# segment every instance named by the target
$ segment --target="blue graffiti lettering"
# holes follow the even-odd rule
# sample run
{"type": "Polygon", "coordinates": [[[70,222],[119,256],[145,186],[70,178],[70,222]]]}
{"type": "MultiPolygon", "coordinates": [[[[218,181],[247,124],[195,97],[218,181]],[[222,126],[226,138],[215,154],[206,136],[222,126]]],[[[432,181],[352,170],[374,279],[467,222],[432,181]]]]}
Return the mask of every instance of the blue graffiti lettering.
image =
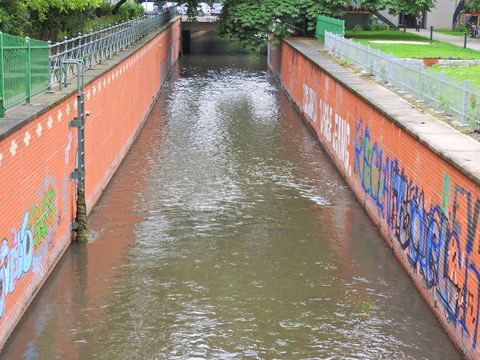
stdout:
{"type": "Polygon", "coordinates": [[[33,261],[33,235],[31,231],[28,227],[29,213],[27,212],[24,217],[19,231],[13,230],[13,237],[12,246],[10,247],[7,239],[3,239],[0,245],[0,318],[5,310],[5,306],[7,295],[14,292],[17,281],[21,279],[24,274],[29,272],[33,261]]]}

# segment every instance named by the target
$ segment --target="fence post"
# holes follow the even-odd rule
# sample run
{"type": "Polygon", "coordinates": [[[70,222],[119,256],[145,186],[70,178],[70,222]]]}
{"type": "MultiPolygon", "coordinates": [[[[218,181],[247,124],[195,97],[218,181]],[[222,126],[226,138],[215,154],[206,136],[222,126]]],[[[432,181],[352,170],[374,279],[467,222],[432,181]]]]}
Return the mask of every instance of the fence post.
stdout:
{"type": "Polygon", "coordinates": [[[368,63],[369,57],[369,51],[370,47],[368,46],[366,46],[365,59],[364,65],[364,69],[365,73],[369,74],[368,73],[368,69],[369,69],[368,63]]]}
{"type": "Polygon", "coordinates": [[[52,73],[52,51],[51,53],[52,45],[50,39],[48,42],[48,49],[49,67],[50,65],[49,74],[49,82],[47,90],[50,91],[52,90],[52,80],[53,82],[52,73]]]}
{"type": "Polygon", "coordinates": [[[421,94],[426,90],[424,89],[423,88],[424,69],[424,64],[422,63],[420,64],[419,73],[420,90],[420,94],[421,94]]]}
{"type": "Polygon", "coordinates": [[[445,80],[445,74],[446,73],[442,72],[440,74],[440,90],[439,88],[440,95],[443,99],[444,84],[445,80]]]}
{"type": "Polygon", "coordinates": [[[4,33],[0,32],[0,83],[0,117],[5,117],[5,86],[4,75],[5,77],[4,70],[4,49],[3,38],[3,34],[4,33]]]}
{"type": "Polygon", "coordinates": [[[25,38],[26,52],[25,63],[26,67],[25,71],[26,99],[26,103],[31,103],[31,48],[30,39],[31,38],[27,37],[25,38]]]}
{"type": "Polygon", "coordinates": [[[464,89],[463,110],[462,125],[468,125],[468,102],[469,86],[469,82],[470,81],[466,80],[464,82],[464,89]]]}

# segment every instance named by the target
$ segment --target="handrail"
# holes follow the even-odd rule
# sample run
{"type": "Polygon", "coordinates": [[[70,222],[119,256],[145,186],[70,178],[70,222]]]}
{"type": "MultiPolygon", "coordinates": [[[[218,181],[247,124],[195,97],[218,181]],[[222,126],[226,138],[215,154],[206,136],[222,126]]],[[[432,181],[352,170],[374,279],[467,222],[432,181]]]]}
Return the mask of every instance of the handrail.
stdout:
{"type": "Polygon", "coordinates": [[[86,69],[90,68],[110,58],[120,51],[128,47],[154,29],[159,27],[167,22],[176,15],[176,8],[171,7],[153,15],[147,15],[116,25],[94,32],[83,34],[77,36],[54,44],[50,44],[50,78],[49,87],[50,89],[59,84],[62,78],[66,76],[68,77],[76,74],[75,65],[61,66],[68,59],[83,60],[86,69]]]}

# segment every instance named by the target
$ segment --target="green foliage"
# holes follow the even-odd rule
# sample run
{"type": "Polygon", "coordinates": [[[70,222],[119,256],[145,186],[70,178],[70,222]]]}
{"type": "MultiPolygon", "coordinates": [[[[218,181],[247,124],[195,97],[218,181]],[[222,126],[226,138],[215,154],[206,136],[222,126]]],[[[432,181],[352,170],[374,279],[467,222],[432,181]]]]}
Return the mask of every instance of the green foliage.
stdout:
{"type": "Polygon", "coordinates": [[[96,16],[99,17],[108,16],[112,15],[113,7],[110,3],[105,1],[96,9],[96,16]]]}
{"type": "Polygon", "coordinates": [[[31,17],[26,5],[24,2],[17,0],[0,0],[0,31],[8,33],[13,35],[24,36],[30,32],[31,26],[31,17]]]}
{"type": "Polygon", "coordinates": [[[468,0],[465,5],[465,10],[468,12],[476,12],[480,11],[480,0],[468,0]]]}
{"type": "Polygon", "coordinates": [[[218,24],[221,33],[235,40],[237,40],[244,46],[253,50],[258,50],[262,48],[269,34],[271,34],[273,41],[289,35],[289,23],[306,20],[308,30],[313,30],[315,27],[317,15],[326,15],[339,17],[343,15],[344,10],[349,4],[349,0],[324,0],[320,1],[312,0],[226,0],[218,24]]]}
{"type": "Polygon", "coordinates": [[[125,3],[124,5],[120,7],[118,13],[120,16],[120,20],[125,20],[132,19],[136,17],[141,16],[144,14],[144,10],[142,6],[140,4],[134,3],[125,3]]]}
{"type": "Polygon", "coordinates": [[[389,28],[389,26],[382,22],[379,22],[378,19],[373,20],[375,19],[372,17],[371,16],[369,26],[369,30],[374,31],[381,31],[388,30],[389,28]]]}
{"type": "Polygon", "coordinates": [[[121,14],[112,15],[113,6],[103,0],[0,0],[0,31],[19,36],[27,36],[40,39],[59,40],[66,36],[71,36],[110,25],[122,21],[143,15],[143,7],[138,4],[124,4],[121,8],[121,14]]]}
{"type": "Polygon", "coordinates": [[[386,10],[390,13],[394,15],[400,14],[415,15],[425,10],[429,10],[433,8],[436,4],[436,0],[367,0],[371,3],[375,3],[373,7],[369,7],[367,8],[378,10],[386,10]]]}
{"type": "MultiPolygon", "coordinates": [[[[324,15],[336,18],[343,18],[345,9],[351,5],[351,0],[225,0],[223,10],[218,23],[221,34],[238,41],[244,46],[250,49],[257,50],[261,48],[267,40],[267,36],[271,35],[271,41],[275,41],[290,34],[288,23],[306,21],[308,30],[314,30],[317,16],[324,15]]],[[[404,13],[409,14],[416,14],[422,10],[428,10],[434,6],[436,0],[359,0],[362,6],[371,10],[386,10],[394,14],[404,13]]]]}
{"type": "Polygon", "coordinates": [[[356,32],[360,32],[364,30],[362,26],[358,24],[357,24],[350,30],[355,33],[356,32]]]}
{"type": "MultiPolygon", "coordinates": [[[[60,14],[65,14],[70,13],[75,11],[80,12],[85,11],[88,9],[94,9],[99,7],[103,2],[103,0],[67,0],[69,1],[61,0],[24,0],[25,6],[30,10],[36,13],[40,22],[43,22],[50,18],[50,12],[54,11],[60,14]]],[[[8,2],[9,0],[4,1],[8,2]]]]}

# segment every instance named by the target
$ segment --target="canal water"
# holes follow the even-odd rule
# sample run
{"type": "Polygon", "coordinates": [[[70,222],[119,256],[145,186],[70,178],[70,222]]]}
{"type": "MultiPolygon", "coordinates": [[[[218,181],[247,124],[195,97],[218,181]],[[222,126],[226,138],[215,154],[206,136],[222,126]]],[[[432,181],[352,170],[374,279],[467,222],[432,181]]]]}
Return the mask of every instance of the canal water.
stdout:
{"type": "MultiPolygon", "coordinates": [[[[91,243],[71,247],[23,319],[2,355],[10,359],[387,359],[457,359],[459,355],[353,195],[266,68],[266,58],[213,50],[210,55],[194,53],[183,58],[169,83],[164,88],[142,132],[90,217],[91,243]]],[[[202,43],[205,49],[221,48],[223,43],[202,43]]]]}

